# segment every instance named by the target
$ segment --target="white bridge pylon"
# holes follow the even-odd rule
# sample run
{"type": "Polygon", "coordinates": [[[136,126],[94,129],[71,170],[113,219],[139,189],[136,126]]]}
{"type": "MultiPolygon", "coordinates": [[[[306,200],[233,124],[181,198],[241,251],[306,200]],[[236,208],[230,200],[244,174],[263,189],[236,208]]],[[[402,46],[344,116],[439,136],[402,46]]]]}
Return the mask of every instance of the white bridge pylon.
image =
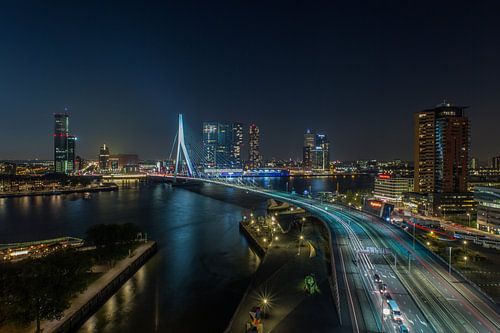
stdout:
{"type": "Polygon", "coordinates": [[[195,176],[195,172],[188,153],[185,143],[183,124],[183,118],[182,114],[179,114],[179,123],[177,139],[177,149],[175,166],[174,179],[176,179],[178,173],[179,163],[181,155],[181,150],[187,165],[188,169],[189,176],[193,177],[195,176]]]}

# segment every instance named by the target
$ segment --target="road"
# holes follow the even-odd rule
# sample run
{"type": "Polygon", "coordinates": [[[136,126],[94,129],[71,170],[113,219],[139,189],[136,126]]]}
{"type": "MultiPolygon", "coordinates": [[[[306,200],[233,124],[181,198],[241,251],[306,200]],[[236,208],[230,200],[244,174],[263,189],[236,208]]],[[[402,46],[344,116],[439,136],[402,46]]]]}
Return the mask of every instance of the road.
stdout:
{"type": "Polygon", "coordinates": [[[400,263],[408,262],[408,254],[412,260],[410,271],[406,265],[398,265],[398,271],[402,275],[402,280],[415,298],[437,332],[446,332],[452,329],[457,332],[496,332],[500,330],[498,307],[487,299],[457,275],[448,273],[446,265],[434,254],[416,241],[414,250],[412,238],[402,230],[375,217],[355,211],[343,212],[368,233],[378,246],[390,248],[396,255],[400,263]]]}
{"type": "Polygon", "coordinates": [[[235,181],[203,180],[203,181],[237,188],[286,202],[304,208],[328,224],[335,237],[335,265],[341,268],[337,275],[340,290],[348,301],[340,307],[348,312],[353,331],[395,331],[398,327],[385,317],[382,321],[382,310],[383,302],[372,281],[372,272],[380,272],[386,281],[395,300],[400,304],[405,323],[415,332],[500,332],[500,321],[498,307],[455,274],[448,274],[446,265],[434,254],[416,241],[414,249],[412,238],[401,229],[376,217],[337,205],[321,203],[315,200],[288,193],[252,187],[235,181]],[[392,258],[385,258],[374,265],[368,255],[358,253],[368,246],[390,249],[396,258],[397,264],[395,268],[388,264],[392,258]]]}

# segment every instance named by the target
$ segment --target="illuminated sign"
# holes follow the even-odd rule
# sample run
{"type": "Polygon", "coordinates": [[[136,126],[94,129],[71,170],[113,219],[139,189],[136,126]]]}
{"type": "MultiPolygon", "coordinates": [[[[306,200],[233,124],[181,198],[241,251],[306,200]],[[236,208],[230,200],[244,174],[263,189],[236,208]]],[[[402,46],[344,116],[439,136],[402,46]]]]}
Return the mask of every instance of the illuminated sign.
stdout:
{"type": "Polygon", "coordinates": [[[370,201],[370,203],[369,203],[371,207],[376,208],[381,208],[382,206],[382,202],[376,201],[370,201]]]}
{"type": "Polygon", "coordinates": [[[391,177],[390,175],[386,174],[382,174],[378,175],[378,178],[381,179],[390,179],[391,177]]]}

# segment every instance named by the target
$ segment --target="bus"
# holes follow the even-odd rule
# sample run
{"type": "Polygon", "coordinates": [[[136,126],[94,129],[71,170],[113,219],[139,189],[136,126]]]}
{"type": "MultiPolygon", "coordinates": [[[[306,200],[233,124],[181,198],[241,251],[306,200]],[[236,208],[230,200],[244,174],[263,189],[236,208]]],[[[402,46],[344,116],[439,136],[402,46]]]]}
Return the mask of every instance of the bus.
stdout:
{"type": "Polygon", "coordinates": [[[401,321],[402,319],[401,311],[400,310],[397,304],[394,300],[390,299],[392,300],[388,300],[387,304],[388,303],[392,318],[395,321],[401,321]]]}

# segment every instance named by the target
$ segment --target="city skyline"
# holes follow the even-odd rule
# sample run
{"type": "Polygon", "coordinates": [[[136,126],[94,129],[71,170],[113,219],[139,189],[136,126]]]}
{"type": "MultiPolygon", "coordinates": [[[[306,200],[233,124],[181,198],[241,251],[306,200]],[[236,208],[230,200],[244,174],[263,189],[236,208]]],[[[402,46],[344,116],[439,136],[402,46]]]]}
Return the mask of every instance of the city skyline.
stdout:
{"type": "Polygon", "coordinates": [[[164,158],[176,131],[176,114],[184,113],[187,125],[195,129],[208,119],[260,124],[262,155],[266,158],[301,158],[301,136],[306,127],[327,133],[332,143],[332,159],[350,160],[367,158],[384,159],[400,158],[410,160],[412,155],[412,114],[433,107],[445,99],[457,105],[469,105],[467,115],[471,121],[471,156],[487,161],[498,154],[498,144],[492,135],[495,124],[500,121],[498,92],[500,67],[496,62],[500,50],[490,43],[500,30],[495,21],[496,3],[456,6],[456,2],[432,4],[433,14],[427,13],[427,6],[395,3],[368,4],[361,10],[348,4],[312,5],[281,7],[243,4],[203,6],[163,4],[149,5],[130,3],[117,7],[97,2],[88,2],[79,5],[52,9],[46,6],[2,5],[0,24],[5,47],[0,57],[5,65],[0,96],[0,110],[10,121],[0,124],[0,141],[7,142],[23,127],[23,134],[14,145],[0,145],[1,159],[51,158],[50,114],[62,112],[66,105],[72,118],[72,130],[79,138],[78,153],[85,157],[94,157],[96,148],[105,142],[118,151],[135,151],[145,158],[164,158]],[[138,27],[130,23],[138,21],[144,23],[138,27]],[[422,23],[420,17],[425,13],[426,21],[422,23]],[[302,24],[295,24],[299,16],[302,24]],[[288,135],[282,140],[284,129],[288,135]]]}

